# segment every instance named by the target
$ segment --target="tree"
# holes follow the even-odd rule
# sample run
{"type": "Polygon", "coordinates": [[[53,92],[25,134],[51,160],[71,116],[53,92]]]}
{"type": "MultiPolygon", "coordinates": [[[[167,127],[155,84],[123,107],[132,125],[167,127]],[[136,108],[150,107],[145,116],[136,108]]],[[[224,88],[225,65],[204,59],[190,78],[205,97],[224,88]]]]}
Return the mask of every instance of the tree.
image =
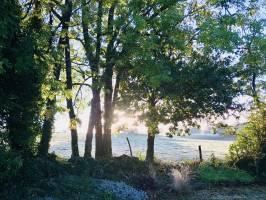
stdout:
{"type": "Polygon", "coordinates": [[[170,135],[175,134],[181,134],[183,128],[183,133],[189,130],[185,129],[196,125],[196,119],[202,118],[208,116],[222,114],[228,110],[233,108],[233,99],[237,93],[233,80],[234,76],[232,70],[227,67],[228,62],[222,61],[218,61],[211,57],[194,55],[192,60],[187,63],[173,63],[167,62],[158,64],[158,56],[151,66],[146,64],[138,65],[138,69],[134,68],[129,71],[127,80],[123,81],[121,94],[121,98],[124,99],[120,104],[125,105],[134,111],[141,111],[139,117],[141,121],[144,121],[148,129],[148,133],[146,159],[148,161],[153,161],[154,157],[154,140],[159,131],[158,124],[163,123],[171,125],[169,132],[170,135]],[[142,67],[149,67],[149,70],[144,74],[137,70],[142,67]],[[153,72],[154,68],[162,72],[160,75],[153,72]]]}
{"type": "Polygon", "coordinates": [[[91,154],[92,131],[96,124],[98,124],[96,132],[96,154],[101,151],[104,156],[110,157],[112,154],[111,133],[111,129],[114,109],[119,91],[119,84],[122,73],[119,68],[123,68],[121,62],[125,58],[132,53],[139,44],[137,39],[142,37],[141,31],[145,28],[145,23],[157,17],[166,10],[176,5],[176,1],[169,1],[165,2],[155,1],[150,2],[142,1],[115,1],[104,2],[102,1],[90,2],[87,4],[83,0],[82,9],[82,16],[83,38],[81,38],[86,54],[87,58],[89,61],[93,79],[92,90],[93,97],[91,103],[91,112],[85,147],[85,156],[90,156],[91,154]],[[100,94],[102,90],[104,95],[103,109],[103,116],[101,116],[101,103],[100,94]],[[97,148],[98,144],[102,144],[101,149],[97,148]],[[101,135],[103,129],[103,136],[101,141],[101,135]],[[115,77],[116,83],[112,84],[115,77]],[[102,119],[104,123],[102,128],[102,119]],[[134,36],[137,40],[134,41],[134,36]]]}
{"type": "MultiPolygon", "coordinates": [[[[62,29],[65,33],[63,40],[63,43],[65,47],[65,56],[66,76],[66,89],[72,93],[73,84],[72,79],[72,67],[70,51],[69,30],[69,25],[72,13],[72,0],[66,0],[65,3],[65,7],[63,11],[62,17],[64,20],[63,19],[62,29]]],[[[70,121],[71,141],[72,152],[72,156],[70,157],[78,157],[79,155],[78,143],[77,122],[73,104],[72,95],[70,95],[70,96],[66,98],[67,105],[70,121]]]]}
{"type": "Polygon", "coordinates": [[[6,0],[1,3],[1,9],[3,10],[0,24],[1,24],[0,58],[1,62],[0,68],[1,98],[0,97],[1,105],[0,112],[1,130],[7,133],[8,142],[9,146],[12,150],[31,155],[35,153],[36,141],[36,137],[40,132],[40,115],[42,104],[41,88],[47,71],[47,66],[42,57],[43,51],[47,44],[42,42],[46,38],[42,24],[42,19],[39,18],[40,6],[39,1],[36,0],[32,10],[24,16],[22,15],[21,8],[17,1],[10,0],[6,0]]]}
{"type": "MultiPolygon", "coordinates": [[[[62,70],[63,46],[63,34],[59,34],[59,38],[56,32],[56,28],[54,28],[54,21],[55,19],[52,13],[52,9],[50,5],[49,10],[49,27],[50,31],[49,46],[47,53],[50,56],[52,69],[50,71],[50,75],[47,76],[46,79],[47,80],[45,84],[47,89],[43,91],[43,96],[45,96],[46,101],[44,114],[44,118],[42,126],[42,133],[40,142],[39,147],[39,155],[45,156],[48,155],[49,148],[49,144],[52,136],[52,131],[54,122],[54,118],[57,111],[56,100],[57,93],[60,91],[60,75],[62,70]]],[[[60,19],[63,20],[65,19],[60,19]]]]}
{"type": "Polygon", "coordinates": [[[238,48],[239,52],[238,73],[243,85],[244,94],[252,97],[252,105],[246,110],[250,113],[248,119],[245,125],[236,133],[237,137],[236,142],[230,146],[229,152],[230,158],[233,164],[239,167],[247,170],[258,175],[265,173],[265,167],[266,137],[265,133],[266,128],[265,121],[266,117],[265,102],[265,87],[266,61],[265,57],[266,53],[265,49],[266,42],[264,30],[263,26],[265,17],[258,15],[257,12],[265,10],[265,6],[259,1],[254,3],[245,17],[240,22],[242,40],[241,46],[238,48]]]}
{"type": "Polygon", "coordinates": [[[147,152],[146,159],[152,162],[154,151],[154,140],[155,136],[158,132],[158,124],[164,122],[172,124],[171,132],[179,133],[181,129],[185,129],[188,133],[187,127],[196,125],[195,119],[224,113],[231,109],[235,109],[239,106],[234,105],[233,99],[238,93],[240,87],[236,87],[235,82],[237,75],[234,71],[237,68],[231,64],[232,60],[228,54],[233,53],[241,43],[237,30],[231,28],[236,25],[237,18],[243,15],[237,13],[231,14],[231,10],[230,5],[238,10],[239,3],[224,1],[211,1],[204,5],[193,3],[182,8],[165,11],[163,15],[146,24],[147,32],[143,31],[139,44],[142,44],[130,58],[128,64],[131,68],[123,84],[123,98],[126,102],[129,101],[134,110],[138,110],[142,111],[141,118],[146,124],[148,131],[147,152]],[[175,15],[178,19],[168,20],[175,15]],[[183,123],[183,128],[179,128],[182,121],[183,123]]]}
{"type": "Polygon", "coordinates": [[[91,157],[92,144],[93,134],[93,130],[95,127],[96,135],[96,145],[95,156],[96,158],[101,157],[103,153],[102,146],[102,129],[101,102],[100,95],[101,89],[99,73],[100,67],[100,58],[101,48],[102,42],[101,44],[102,30],[102,17],[103,13],[102,9],[103,3],[102,1],[98,1],[97,19],[96,27],[96,44],[95,53],[93,53],[92,40],[89,34],[88,25],[89,16],[88,13],[89,11],[85,1],[83,0],[82,3],[82,23],[84,42],[84,47],[86,54],[86,56],[89,61],[91,66],[92,82],[92,94],[93,96],[91,100],[91,109],[89,123],[86,137],[85,146],[84,157],[91,157]]]}
{"type": "Polygon", "coordinates": [[[244,90],[245,90],[245,94],[251,96],[253,99],[255,104],[259,104],[261,94],[265,88],[263,78],[266,73],[266,61],[265,57],[266,53],[265,49],[266,43],[265,35],[263,32],[263,20],[247,20],[242,26],[243,34],[242,38],[243,38],[241,47],[239,49],[239,55],[240,57],[238,65],[238,69],[240,77],[243,82],[244,90]]]}

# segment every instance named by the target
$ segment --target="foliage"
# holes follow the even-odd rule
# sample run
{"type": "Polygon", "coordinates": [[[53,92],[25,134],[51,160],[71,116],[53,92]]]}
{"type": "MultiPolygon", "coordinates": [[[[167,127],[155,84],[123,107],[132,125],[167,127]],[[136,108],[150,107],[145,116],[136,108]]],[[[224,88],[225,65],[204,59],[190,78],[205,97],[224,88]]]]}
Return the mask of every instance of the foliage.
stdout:
{"type": "Polygon", "coordinates": [[[233,168],[223,166],[219,166],[217,167],[204,163],[199,166],[199,176],[202,181],[213,184],[228,184],[232,183],[237,184],[237,183],[248,184],[252,183],[256,180],[255,179],[254,177],[250,175],[245,171],[233,168]]]}
{"type": "Polygon", "coordinates": [[[22,22],[22,15],[21,8],[17,0],[4,0],[1,4],[1,8],[0,25],[1,29],[0,44],[0,86],[0,126],[1,132],[7,134],[7,141],[11,149],[22,152],[34,153],[36,146],[36,137],[40,130],[40,114],[42,103],[41,92],[41,88],[46,72],[47,66],[41,55],[47,43],[42,43],[45,36],[38,19],[33,16],[22,22]],[[37,34],[35,25],[38,25],[38,32],[37,34]],[[42,48],[39,47],[41,43],[42,48]]]}
{"type": "Polygon", "coordinates": [[[266,172],[265,167],[266,160],[265,156],[266,150],[266,114],[265,105],[261,104],[259,108],[253,110],[250,115],[249,119],[245,127],[237,133],[237,139],[235,143],[230,146],[230,158],[235,165],[239,167],[250,171],[254,173],[261,174],[266,172]]]}
{"type": "Polygon", "coordinates": [[[141,151],[137,151],[136,154],[136,156],[139,160],[144,161],[145,159],[145,153],[144,153],[141,151]]]}
{"type": "Polygon", "coordinates": [[[232,65],[233,60],[228,53],[234,53],[235,49],[240,45],[241,38],[237,31],[232,27],[237,26],[235,18],[239,16],[238,12],[234,11],[234,15],[229,14],[232,10],[228,8],[233,7],[242,14],[244,10],[238,9],[238,2],[227,2],[224,4],[217,2],[207,1],[207,6],[197,2],[191,2],[174,3],[171,1],[164,4],[168,9],[149,20],[142,19],[145,26],[141,27],[141,32],[132,28],[129,36],[131,43],[130,47],[124,46],[127,53],[127,60],[121,61],[122,65],[127,67],[119,68],[123,73],[123,78],[120,90],[120,109],[127,109],[137,114],[140,120],[144,122],[148,128],[148,135],[150,143],[147,149],[147,157],[153,157],[153,144],[154,136],[159,133],[158,126],[161,123],[170,124],[169,135],[178,134],[187,134],[190,128],[197,125],[197,119],[213,116],[222,115],[231,109],[233,110],[240,107],[232,101],[240,92],[240,86],[237,81],[236,67],[232,65]],[[142,45],[137,45],[132,42],[132,34],[135,42],[142,45]]]}
{"type": "Polygon", "coordinates": [[[134,112],[138,115],[140,120],[145,122],[149,134],[154,136],[159,133],[158,124],[163,123],[171,125],[168,134],[170,135],[177,134],[179,135],[188,133],[190,128],[197,125],[196,119],[217,115],[221,115],[232,109],[238,109],[238,105],[233,103],[233,99],[238,93],[238,89],[234,81],[235,75],[232,68],[227,66],[230,60],[219,61],[218,58],[202,56],[195,54],[191,60],[186,62],[171,62],[161,63],[156,68],[163,73],[153,72],[156,61],[159,57],[154,57],[155,60],[151,66],[145,63],[134,68],[126,73],[127,78],[125,78],[121,85],[121,100],[120,105],[124,108],[134,112]],[[149,79],[156,75],[157,79],[156,84],[149,79]],[[143,73],[142,69],[146,67],[151,67],[149,71],[143,73]]]}
{"type": "Polygon", "coordinates": [[[16,176],[21,169],[23,165],[23,161],[20,155],[18,155],[15,153],[7,152],[0,149],[0,184],[4,186],[7,183],[16,176]]]}
{"type": "Polygon", "coordinates": [[[75,175],[72,171],[71,166],[67,161],[60,160],[58,161],[53,158],[44,159],[38,158],[33,159],[28,159],[23,161],[23,166],[17,171],[16,176],[14,176],[5,183],[1,188],[0,198],[3,199],[13,200],[20,199],[30,200],[35,199],[64,199],[68,200],[77,199],[95,199],[101,200],[103,195],[101,191],[94,190],[95,188],[93,180],[89,177],[83,177],[79,175],[75,175]]]}
{"type": "MultiPolygon", "coordinates": [[[[106,160],[83,159],[79,158],[68,161],[58,161],[55,157],[41,158],[33,158],[36,152],[42,125],[48,119],[45,155],[47,154],[50,140],[54,116],[58,110],[56,104],[60,95],[69,100],[70,130],[76,128],[78,120],[75,116],[74,106],[78,107],[79,100],[82,99],[82,86],[90,86],[93,94],[91,108],[92,134],[94,127],[98,133],[96,143],[106,155],[111,155],[111,129],[113,112],[118,99],[121,105],[139,114],[139,119],[145,122],[148,127],[150,153],[153,149],[155,134],[159,133],[159,123],[172,124],[168,134],[187,134],[189,127],[196,125],[196,119],[224,114],[230,110],[239,108],[233,101],[240,90],[253,97],[258,106],[265,88],[265,35],[264,20],[256,16],[259,1],[248,2],[225,0],[210,0],[205,2],[166,0],[76,1],[2,0],[0,6],[0,168],[1,198],[20,199],[44,198],[67,199],[112,198],[109,193],[99,194],[94,189],[94,182],[90,177],[123,181],[115,184],[107,181],[107,185],[111,185],[111,191],[139,193],[124,183],[146,190],[165,188],[171,177],[171,167],[157,163],[150,165],[144,161],[140,153],[140,159],[123,156],[106,160]],[[59,76],[64,60],[66,64],[66,75],[59,76]],[[102,92],[104,103],[100,102],[102,92]]],[[[259,174],[266,173],[266,157],[265,127],[266,115],[265,106],[261,105],[251,114],[248,124],[238,135],[237,141],[230,149],[231,159],[235,165],[259,174]]],[[[210,162],[199,165],[199,172],[202,180],[213,183],[251,183],[255,179],[244,171],[228,167],[214,157],[210,162]]],[[[175,189],[182,187],[187,183],[189,171],[176,167],[173,172],[175,189]]],[[[73,146],[77,147],[77,141],[73,141],[73,146]]]]}
{"type": "Polygon", "coordinates": [[[113,200],[114,199],[113,195],[114,196],[112,193],[108,192],[104,192],[103,195],[103,200],[113,200]]]}

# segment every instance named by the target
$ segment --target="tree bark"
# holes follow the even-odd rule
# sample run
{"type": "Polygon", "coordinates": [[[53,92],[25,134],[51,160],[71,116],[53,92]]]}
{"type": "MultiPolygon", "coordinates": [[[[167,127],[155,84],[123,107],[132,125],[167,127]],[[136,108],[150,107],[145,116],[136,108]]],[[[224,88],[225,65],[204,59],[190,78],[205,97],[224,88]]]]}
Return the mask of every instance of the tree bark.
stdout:
{"type": "MultiPolygon", "coordinates": [[[[114,1],[109,10],[108,17],[107,33],[110,37],[111,38],[108,43],[107,47],[106,56],[106,68],[104,74],[104,128],[104,134],[103,138],[104,148],[104,153],[103,151],[104,156],[109,158],[112,157],[112,145],[111,130],[113,114],[114,107],[115,103],[113,105],[113,86],[112,82],[113,78],[113,72],[114,64],[113,60],[114,52],[114,43],[116,38],[116,34],[114,33],[114,29],[113,24],[115,8],[116,8],[117,1],[114,1]]],[[[116,95],[115,99],[117,98],[118,88],[118,86],[115,91],[116,95]]],[[[119,84],[119,79],[118,82],[119,84]]]]}
{"type": "Polygon", "coordinates": [[[151,131],[149,127],[148,130],[149,128],[148,133],[147,144],[146,159],[147,162],[153,162],[154,160],[154,148],[155,134],[157,133],[153,133],[152,130],[151,131]]]}
{"type": "Polygon", "coordinates": [[[94,97],[95,97],[95,119],[96,117],[95,126],[96,137],[95,148],[95,158],[97,159],[102,157],[103,155],[103,145],[102,123],[102,114],[101,107],[100,102],[101,104],[100,97],[100,90],[97,90],[97,91],[94,97]]]}
{"type": "Polygon", "coordinates": [[[86,136],[85,147],[84,157],[86,158],[90,158],[91,157],[92,145],[93,134],[93,130],[95,127],[96,136],[95,153],[95,157],[96,159],[101,157],[102,155],[102,127],[101,118],[100,91],[98,90],[93,90],[93,97],[91,101],[91,107],[89,123],[87,132],[86,136]]]}
{"type": "Polygon", "coordinates": [[[93,56],[93,49],[91,45],[93,42],[88,33],[88,16],[86,10],[86,1],[82,0],[82,23],[83,33],[85,44],[85,49],[87,58],[90,62],[92,75],[92,94],[90,116],[88,128],[86,136],[85,147],[84,157],[91,157],[92,146],[93,132],[94,127],[95,129],[96,140],[95,147],[95,158],[98,158],[102,156],[102,125],[101,118],[102,120],[101,111],[101,101],[100,94],[101,90],[99,82],[99,66],[101,46],[102,28],[103,3],[102,0],[98,1],[97,24],[96,52],[93,56]]]}
{"type": "Polygon", "coordinates": [[[120,82],[122,75],[122,71],[119,71],[116,77],[116,81],[114,90],[113,94],[112,107],[112,113],[114,113],[114,109],[115,109],[118,98],[120,83],[120,82]]]}
{"type": "MultiPolygon", "coordinates": [[[[70,122],[71,139],[72,155],[71,157],[78,157],[79,155],[78,142],[78,138],[76,121],[76,117],[73,104],[72,97],[67,97],[66,99],[68,111],[70,122]]],[[[69,39],[67,35],[66,37],[65,55],[66,69],[67,89],[72,91],[72,70],[70,54],[70,48],[69,39]]]]}
{"type": "Polygon", "coordinates": [[[154,143],[156,134],[160,133],[159,132],[157,116],[156,103],[155,96],[153,92],[148,101],[148,111],[147,120],[146,124],[148,128],[147,146],[146,157],[146,161],[149,162],[153,162],[154,160],[154,143]]]}
{"type": "Polygon", "coordinates": [[[95,115],[95,102],[94,98],[92,98],[91,103],[90,115],[88,127],[86,135],[85,143],[85,147],[84,156],[86,158],[90,158],[92,157],[91,153],[92,149],[93,131],[93,130],[95,126],[95,120],[96,122],[95,115]]]}
{"type": "MultiPolygon", "coordinates": [[[[46,103],[46,114],[42,127],[42,132],[41,139],[39,147],[39,151],[38,154],[42,156],[47,156],[49,151],[49,146],[52,135],[52,130],[54,122],[54,118],[56,111],[55,112],[56,102],[56,97],[53,98],[55,99],[48,99],[46,103]]],[[[55,64],[54,75],[54,79],[57,81],[59,81],[60,76],[61,72],[61,64],[57,63],[55,64]]],[[[62,44],[62,37],[60,37],[59,40],[57,48],[59,49],[62,44]]],[[[53,87],[52,90],[54,89],[53,87]]]]}
{"type": "MultiPolygon", "coordinates": [[[[64,38],[65,52],[66,75],[66,89],[72,91],[73,84],[72,83],[72,67],[70,49],[70,43],[68,33],[69,29],[69,25],[68,24],[70,21],[72,10],[72,1],[70,0],[66,0],[65,3],[66,8],[65,11],[64,16],[65,22],[62,29],[65,30],[66,34],[64,38]]],[[[79,155],[78,142],[78,135],[77,130],[76,117],[74,109],[72,97],[67,97],[66,99],[68,111],[70,122],[71,139],[72,155],[71,157],[78,157],[79,155]]]]}
{"type": "Polygon", "coordinates": [[[48,154],[49,149],[49,145],[51,138],[52,134],[52,130],[54,119],[54,113],[55,101],[54,99],[52,100],[49,99],[46,104],[46,114],[42,127],[42,132],[41,139],[39,147],[39,151],[38,154],[42,156],[47,156],[48,154]]]}
{"type": "Polygon", "coordinates": [[[112,87],[113,65],[108,65],[106,69],[104,84],[105,85],[104,90],[104,134],[103,143],[104,141],[104,152],[103,152],[105,157],[111,157],[112,155],[111,127],[112,123],[112,115],[113,115],[112,111],[113,111],[112,107],[113,85],[112,87]]]}

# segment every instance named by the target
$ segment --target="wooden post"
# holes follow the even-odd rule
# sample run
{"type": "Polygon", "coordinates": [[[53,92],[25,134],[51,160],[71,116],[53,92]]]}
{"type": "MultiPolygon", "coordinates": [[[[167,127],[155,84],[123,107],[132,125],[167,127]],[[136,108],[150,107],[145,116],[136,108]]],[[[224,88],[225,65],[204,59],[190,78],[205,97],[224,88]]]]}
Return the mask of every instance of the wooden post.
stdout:
{"type": "Polygon", "coordinates": [[[132,158],[133,156],[130,142],[127,136],[126,138],[127,142],[129,146],[130,154],[132,158]]]}
{"type": "Polygon", "coordinates": [[[201,145],[198,146],[199,151],[199,155],[200,161],[201,163],[203,161],[202,154],[202,152],[201,145]]]}

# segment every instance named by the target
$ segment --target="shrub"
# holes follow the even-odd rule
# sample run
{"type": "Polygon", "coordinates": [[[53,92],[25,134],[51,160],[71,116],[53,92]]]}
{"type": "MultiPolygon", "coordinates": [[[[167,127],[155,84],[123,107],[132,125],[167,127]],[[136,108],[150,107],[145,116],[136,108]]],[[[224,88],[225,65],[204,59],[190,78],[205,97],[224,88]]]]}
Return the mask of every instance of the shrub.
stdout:
{"type": "Polygon", "coordinates": [[[238,132],[236,142],[230,146],[229,153],[231,162],[240,168],[247,170],[251,172],[256,172],[257,175],[261,174],[266,173],[266,156],[265,158],[266,150],[266,109],[265,104],[259,108],[254,110],[251,114],[248,122],[244,128],[238,132]]]}
{"type": "Polygon", "coordinates": [[[146,160],[145,159],[145,153],[141,152],[142,151],[137,151],[136,154],[137,158],[142,161],[146,160]]]}
{"type": "Polygon", "coordinates": [[[189,188],[190,177],[191,171],[189,167],[187,166],[181,166],[180,169],[172,169],[171,172],[172,181],[172,185],[171,185],[173,190],[177,192],[184,192],[188,190],[189,188]]]}
{"type": "Polygon", "coordinates": [[[10,181],[9,180],[16,176],[19,171],[23,165],[23,161],[21,157],[17,154],[10,152],[6,152],[2,150],[0,150],[0,184],[6,184],[10,181]]]}

